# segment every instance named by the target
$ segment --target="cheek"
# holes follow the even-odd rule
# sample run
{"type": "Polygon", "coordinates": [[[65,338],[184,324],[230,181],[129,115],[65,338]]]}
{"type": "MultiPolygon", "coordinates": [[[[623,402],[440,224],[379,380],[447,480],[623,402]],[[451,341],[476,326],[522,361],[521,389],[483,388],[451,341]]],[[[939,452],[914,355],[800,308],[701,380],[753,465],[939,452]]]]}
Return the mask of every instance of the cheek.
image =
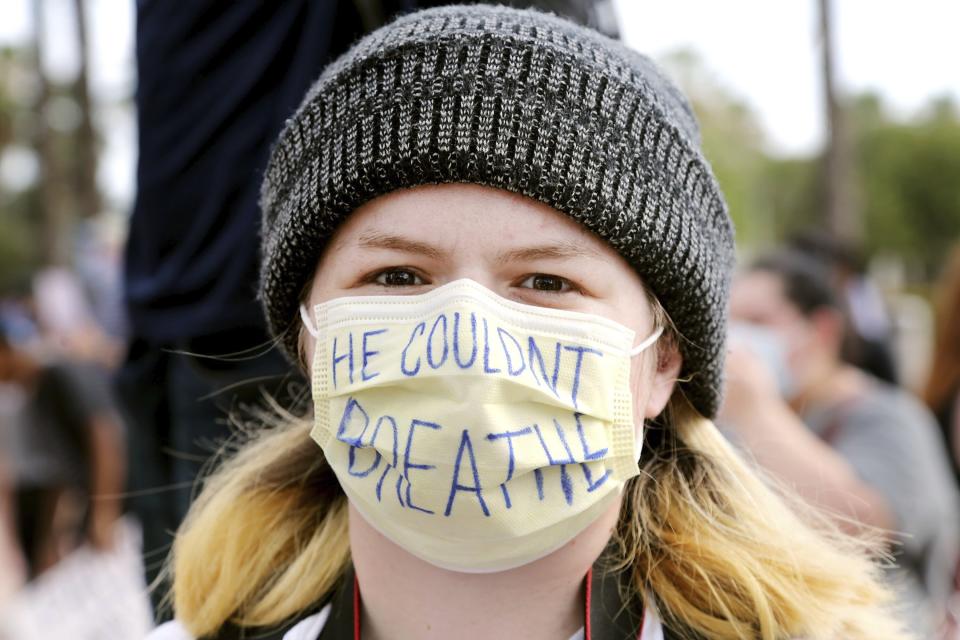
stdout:
{"type": "Polygon", "coordinates": [[[801,325],[792,325],[779,332],[780,337],[788,364],[792,366],[799,366],[805,359],[805,355],[810,352],[811,342],[811,336],[801,325]]]}

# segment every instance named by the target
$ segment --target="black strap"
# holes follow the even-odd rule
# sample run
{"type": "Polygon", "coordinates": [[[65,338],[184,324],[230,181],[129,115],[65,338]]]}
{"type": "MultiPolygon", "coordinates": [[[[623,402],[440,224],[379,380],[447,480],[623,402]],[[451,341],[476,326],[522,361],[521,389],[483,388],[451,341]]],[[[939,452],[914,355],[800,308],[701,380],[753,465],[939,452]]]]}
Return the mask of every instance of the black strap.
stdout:
{"type": "Polygon", "coordinates": [[[333,597],[330,601],[332,605],[330,615],[317,640],[353,640],[354,634],[354,590],[355,574],[351,564],[333,597]]]}
{"type": "Polygon", "coordinates": [[[638,640],[643,622],[644,605],[640,597],[632,597],[625,603],[622,594],[636,594],[636,590],[630,585],[628,572],[616,572],[604,567],[605,563],[602,556],[591,571],[589,602],[591,640],[638,640]]]}

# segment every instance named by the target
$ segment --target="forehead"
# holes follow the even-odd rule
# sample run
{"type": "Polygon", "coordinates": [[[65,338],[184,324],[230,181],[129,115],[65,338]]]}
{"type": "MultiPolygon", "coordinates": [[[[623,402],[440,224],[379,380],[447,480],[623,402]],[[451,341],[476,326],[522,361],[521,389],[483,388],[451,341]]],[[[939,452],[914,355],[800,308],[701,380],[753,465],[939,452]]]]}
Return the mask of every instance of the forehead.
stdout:
{"type": "Polygon", "coordinates": [[[760,270],[750,270],[738,274],[734,280],[731,292],[730,312],[733,317],[739,319],[754,320],[781,315],[794,309],[785,294],[783,280],[777,274],[760,270]]]}
{"type": "Polygon", "coordinates": [[[363,205],[351,214],[332,239],[331,249],[345,248],[377,234],[403,234],[464,254],[482,252],[497,252],[514,246],[549,243],[564,245],[580,253],[631,269],[611,246],[568,216],[536,200],[500,189],[472,184],[451,183],[438,185],[426,185],[389,193],[363,205]]]}

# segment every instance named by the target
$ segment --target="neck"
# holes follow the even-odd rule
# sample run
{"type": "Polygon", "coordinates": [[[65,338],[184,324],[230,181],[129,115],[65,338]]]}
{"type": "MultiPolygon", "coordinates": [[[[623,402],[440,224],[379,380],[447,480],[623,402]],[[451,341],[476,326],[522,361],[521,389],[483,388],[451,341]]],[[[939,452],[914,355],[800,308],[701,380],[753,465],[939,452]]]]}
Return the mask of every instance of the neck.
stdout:
{"type": "Polygon", "coordinates": [[[532,640],[553,640],[570,638],[584,623],[584,577],[609,538],[611,523],[604,517],[566,545],[542,559],[514,569],[496,573],[468,574],[439,569],[404,551],[376,531],[351,506],[350,511],[350,538],[353,560],[361,590],[363,607],[361,622],[364,640],[398,640],[454,638],[465,640],[520,637],[532,640]]]}
{"type": "Polygon", "coordinates": [[[864,378],[856,368],[839,361],[824,362],[810,377],[811,382],[804,386],[803,390],[790,403],[794,410],[801,412],[811,407],[829,407],[845,400],[859,393],[864,383],[864,378]]]}

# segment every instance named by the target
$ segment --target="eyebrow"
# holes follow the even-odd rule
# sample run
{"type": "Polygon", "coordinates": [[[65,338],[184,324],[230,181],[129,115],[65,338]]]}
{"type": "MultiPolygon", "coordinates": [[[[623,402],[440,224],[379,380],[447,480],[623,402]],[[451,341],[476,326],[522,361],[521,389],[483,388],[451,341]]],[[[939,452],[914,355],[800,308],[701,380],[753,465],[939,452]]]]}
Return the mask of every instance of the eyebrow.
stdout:
{"type": "Polygon", "coordinates": [[[596,259],[602,258],[600,253],[594,249],[577,243],[569,242],[559,242],[550,244],[529,246],[500,252],[497,257],[498,263],[506,263],[514,261],[531,261],[547,259],[589,258],[596,259]]]}
{"type": "MultiPolygon", "coordinates": [[[[503,264],[516,261],[520,262],[550,259],[586,258],[597,259],[603,258],[597,250],[578,243],[561,241],[553,243],[516,248],[499,252],[496,257],[496,263],[503,264]]],[[[436,260],[442,260],[448,257],[449,253],[425,242],[394,234],[371,231],[361,235],[358,241],[359,247],[366,248],[391,250],[421,255],[436,260]]]]}
{"type": "Polygon", "coordinates": [[[436,260],[440,260],[447,256],[447,253],[427,243],[398,235],[375,232],[367,232],[360,236],[358,243],[362,248],[385,249],[417,254],[436,260]]]}

